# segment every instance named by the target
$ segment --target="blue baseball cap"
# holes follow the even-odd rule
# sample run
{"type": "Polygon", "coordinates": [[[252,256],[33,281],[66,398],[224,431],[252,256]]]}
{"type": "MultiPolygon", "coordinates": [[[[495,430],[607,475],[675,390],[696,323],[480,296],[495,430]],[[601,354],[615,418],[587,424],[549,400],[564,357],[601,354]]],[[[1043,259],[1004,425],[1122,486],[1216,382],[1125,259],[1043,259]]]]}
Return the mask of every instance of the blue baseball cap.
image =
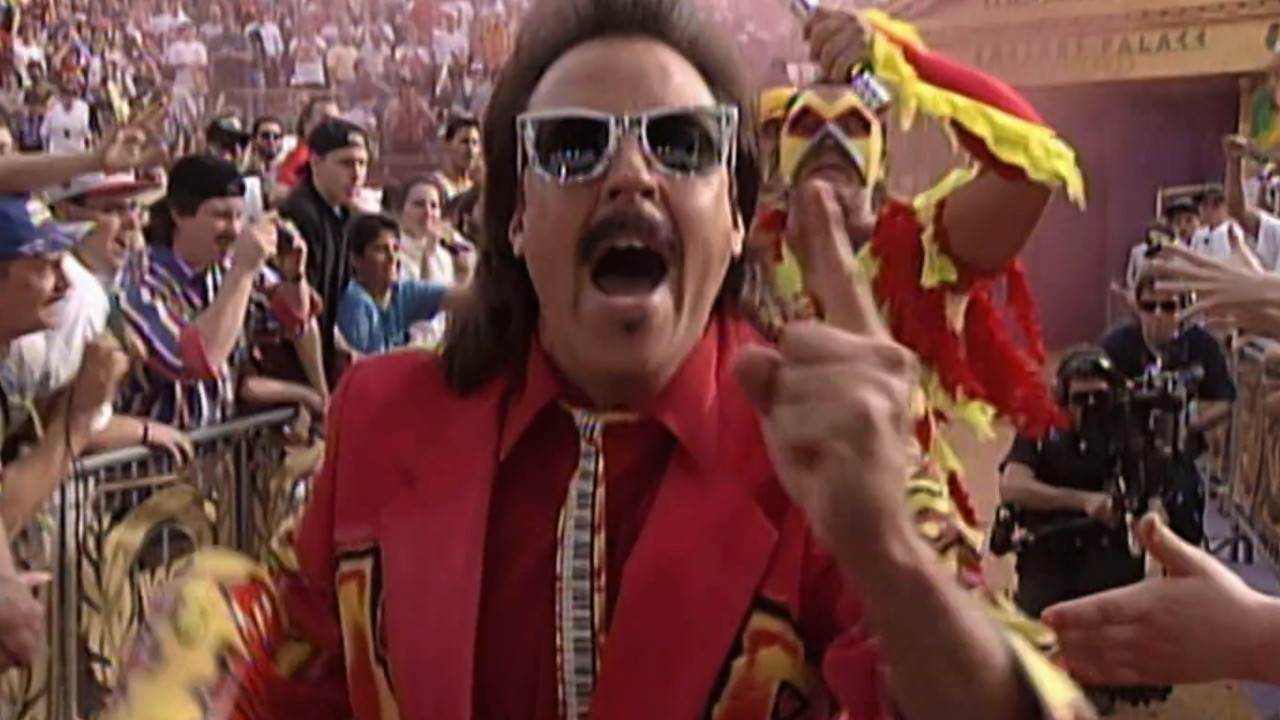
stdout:
{"type": "Polygon", "coordinates": [[[53,221],[51,213],[45,205],[26,196],[16,195],[0,196],[0,261],[51,254],[68,250],[93,229],[91,223],[58,223],[53,221]]]}

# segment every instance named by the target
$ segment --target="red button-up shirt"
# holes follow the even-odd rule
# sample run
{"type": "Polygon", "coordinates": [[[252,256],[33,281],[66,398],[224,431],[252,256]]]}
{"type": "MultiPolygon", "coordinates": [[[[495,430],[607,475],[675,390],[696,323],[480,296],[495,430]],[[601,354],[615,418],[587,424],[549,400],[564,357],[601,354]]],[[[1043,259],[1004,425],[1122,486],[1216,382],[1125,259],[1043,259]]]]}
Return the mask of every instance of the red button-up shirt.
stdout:
{"type": "MultiPolygon", "coordinates": [[[[558,517],[578,462],[579,440],[572,418],[562,403],[574,393],[535,342],[522,387],[513,397],[502,426],[499,472],[494,486],[484,559],[474,692],[476,720],[558,720],[554,615],[555,567],[558,517]]],[[[713,401],[718,350],[717,333],[708,331],[655,402],[641,414],[641,421],[607,425],[603,437],[606,509],[606,622],[610,621],[624,567],[644,525],[661,478],[674,452],[690,453],[701,462],[712,462],[713,446],[703,420],[706,405],[713,401]]]]}

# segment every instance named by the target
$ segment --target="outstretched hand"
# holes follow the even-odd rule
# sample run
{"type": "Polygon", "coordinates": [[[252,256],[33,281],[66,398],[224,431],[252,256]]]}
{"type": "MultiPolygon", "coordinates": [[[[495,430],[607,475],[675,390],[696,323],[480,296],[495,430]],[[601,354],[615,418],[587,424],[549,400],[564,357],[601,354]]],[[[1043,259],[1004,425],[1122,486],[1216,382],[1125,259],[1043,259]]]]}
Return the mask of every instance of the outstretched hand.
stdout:
{"type": "Polygon", "coordinates": [[[845,10],[821,7],[805,23],[804,34],[810,49],[810,59],[819,67],[819,77],[822,82],[837,84],[848,83],[853,68],[868,59],[871,29],[857,13],[845,10]]]}
{"type": "Polygon", "coordinates": [[[1211,258],[1180,246],[1172,245],[1163,247],[1151,266],[1157,277],[1156,290],[1195,294],[1195,302],[1180,314],[1180,321],[1204,318],[1229,322],[1248,332],[1280,337],[1280,275],[1266,272],[1252,251],[1238,234],[1232,234],[1232,255],[1224,259],[1211,258]]]}
{"type": "Polygon", "coordinates": [[[1125,685],[1142,684],[1163,685],[1207,682],[1220,679],[1254,679],[1269,681],[1258,668],[1268,666],[1277,649],[1256,647],[1264,629],[1274,626],[1280,618],[1280,605],[1248,588],[1237,576],[1208,554],[1178,538],[1161,520],[1148,514],[1138,528],[1143,547],[1166,569],[1167,577],[1154,579],[1050,607],[1041,618],[1058,633],[1062,654],[1072,674],[1083,683],[1125,685]]]}

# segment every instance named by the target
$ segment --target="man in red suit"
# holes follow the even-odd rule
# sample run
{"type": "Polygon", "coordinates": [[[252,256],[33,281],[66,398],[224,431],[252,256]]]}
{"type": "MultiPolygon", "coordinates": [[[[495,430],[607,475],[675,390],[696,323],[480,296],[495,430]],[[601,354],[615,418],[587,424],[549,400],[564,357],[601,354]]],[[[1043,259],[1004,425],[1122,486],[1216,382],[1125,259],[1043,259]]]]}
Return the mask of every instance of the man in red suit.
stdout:
{"type": "MultiPolygon", "coordinates": [[[[916,358],[889,335],[853,257],[845,206],[820,174],[792,192],[790,245],[826,322],[791,322],[771,345],[755,330],[768,305],[767,266],[744,247],[760,180],[745,117],[752,96],[730,47],[682,0],[546,0],[531,10],[486,115],[483,254],[470,308],[459,313],[442,357],[406,353],[355,365],[334,399],[325,465],[290,549],[279,552],[274,576],[225,556],[201,555],[171,599],[171,623],[153,623],[111,717],[230,717],[485,720],[848,718],[934,720],[1076,719],[1092,716],[1072,684],[966,595],[913,524],[903,499],[918,459],[912,451],[916,358]]],[[[846,15],[838,33],[813,42],[865,43],[857,19],[846,15]]],[[[1005,181],[1016,199],[1026,177],[1005,181]]],[[[951,235],[981,231],[960,222],[951,235]]]]}

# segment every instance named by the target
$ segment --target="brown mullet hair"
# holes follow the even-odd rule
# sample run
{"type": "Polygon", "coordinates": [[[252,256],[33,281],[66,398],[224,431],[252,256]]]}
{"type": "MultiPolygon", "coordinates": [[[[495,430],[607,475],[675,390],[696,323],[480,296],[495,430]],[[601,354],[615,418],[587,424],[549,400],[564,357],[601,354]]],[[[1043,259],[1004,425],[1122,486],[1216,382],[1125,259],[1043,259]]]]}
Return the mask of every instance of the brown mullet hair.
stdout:
{"type": "MultiPolygon", "coordinates": [[[[524,18],[513,51],[494,87],[483,122],[483,156],[486,170],[482,197],[481,252],[468,303],[451,317],[442,356],[447,385],[460,394],[472,393],[509,370],[524,365],[539,321],[539,304],[525,263],[514,255],[508,232],[518,201],[516,116],[527,108],[530,97],[548,68],[566,53],[585,42],[610,37],[638,37],[656,40],[676,50],[698,70],[719,102],[735,104],[741,112],[732,193],[744,230],[751,226],[760,185],[755,144],[754,94],[730,41],[700,17],[689,0],[539,0],[524,18]]],[[[715,312],[741,314],[763,328],[774,304],[761,253],[749,248],[731,262],[717,300],[715,312]]]]}

